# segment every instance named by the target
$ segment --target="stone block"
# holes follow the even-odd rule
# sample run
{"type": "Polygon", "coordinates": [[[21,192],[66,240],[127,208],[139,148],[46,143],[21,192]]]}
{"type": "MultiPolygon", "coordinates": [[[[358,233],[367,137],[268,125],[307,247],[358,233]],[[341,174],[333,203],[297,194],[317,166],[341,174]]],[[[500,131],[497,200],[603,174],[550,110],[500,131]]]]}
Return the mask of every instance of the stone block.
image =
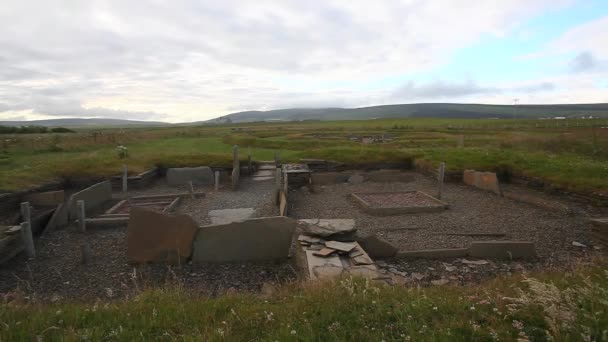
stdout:
{"type": "Polygon", "coordinates": [[[230,209],[212,210],[207,213],[210,219],[212,224],[225,224],[233,222],[242,221],[247,219],[252,218],[255,213],[255,209],[251,208],[238,208],[234,209],[230,209]]]}
{"type": "Polygon", "coordinates": [[[474,170],[465,170],[463,174],[463,182],[468,185],[473,186],[475,185],[476,173],[476,171],[474,170]]]}
{"type": "Polygon", "coordinates": [[[287,258],[295,229],[296,223],[293,219],[286,217],[266,217],[220,225],[213,225],[201,227],[194,241],[193,262],[216,262],[249,261],[278,260],[287,258]]]}
{"type": "Polygon", "coordinates": [[[60,204],[64,203],[65,195],[63,190],[59,190],[57,191],[53,191],[34,193],[30,194],[25,197],[25,202],[30,202],[30,204],[34,206],[51,207],[55,207],[60,204]]]}
{"type": "Polygon", "coordinates": [[[357,241],[366,253],[372,258],[384,258],[391,257],[395,256],[398,250],[395,246],[375,235],[370,235],[365,237],[359,238],[357,241]]]}
{"type": "Polygon", "coordinates": [[[112,196],[112,188],[111,181],[107,181],[101,182],[80,191],[69,197],[68,204],[69,219],[72,220],[77,218],[77,209],[76,204],[79,199],[85,201],[86,214],[89,215],[102,207],[104,203],[111,200],[112,196]]]}
{"type": "Polygon", "coordinates": [[[200,167],[178,168],[168,168],[166,176],[167,182],[170,186],[174,186],[187,185],[190,181],[194,184],[205,185],[209,185],[214,183],[214,177],[213,172],[211,168],[207,166],[202,166],[200,167]]]}
{"type": "Polygon", "coordinates": [[[529,259],[537,257],[534,243],[527,241],[476,241],[471,244],[468,253],[469,256],[481,258],[519,259],[529,259]]]}
{"type": "Polygon", "coordinates": [[[496,174],[491,172],[476,172],[475,181],[475,187],[484,190],[491,191],[499,195],[501,194],[498,180],[496,174]]]}
{"type": "Polygon", "coordinates": [[[130,211],[130,217],[128,222],[127,235],[127,253],[130,260],[137,263],[156,262],[166,262],[175,263],[184,262],[192,253],[192,244],[199,228],[196,222],[189,215],[168,215],[159,213],[138,207],[133,207],[130,211]]]}
{"type": "Polygon", "coordinates": [[[354,219],[300,219],[298,222],[298,227],[302,229],[303,232],[313,235],[324,237],[329,237],[335,235],[343,235],[352,233],[356,231],[354,219]]]}

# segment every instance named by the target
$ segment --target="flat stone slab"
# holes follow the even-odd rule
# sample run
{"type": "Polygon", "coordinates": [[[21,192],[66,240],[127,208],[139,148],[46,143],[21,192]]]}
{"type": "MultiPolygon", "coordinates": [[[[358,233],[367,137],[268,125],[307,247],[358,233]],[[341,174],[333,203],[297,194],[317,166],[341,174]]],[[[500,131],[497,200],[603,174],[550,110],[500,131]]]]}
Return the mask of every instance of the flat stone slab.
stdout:
{"type": "Polygon", "coordinates": [[[370,235],[363,238],[358,239],[357,241],[363,249],[367,252],[370,257],[375,258],[380,258],[393,257],[397,253],[398,249],[394,246],[388,242],[375,235],[370,235]]]}
{"type": "Polygon", "coordinates": [[[306,250],[306,258],[308,265],[309,276],[311,280],[322,279],[327,279],[339,277],[343,273],[344,268],[341,261],[339,256],[335,255],[327,257],[321,257],[314,255],[315,251],[311,250],[306,250]]]}
{"type": "Polygon", "coordinates": [[[366,212],[372,215],[396,215],[412,213],[429,212],[437,212],[442,211],[448,208],[448,204],[425,193],[420,191],[401,191],[399,192],[367,193],[352,193],[351,196],[366,212]]]}
{"type": "Polygon", "coordinates": [[[298,226],[305,232],[310,234],[319,236],[326,237],[337,234],[345,234],[357,231],[356,230],[355,225],[355,220],[351,219],[299,219],[298,222],[298,226]]]}
{"type": "Polygon", "coordinates": [[[202,167],[179,168],[169,168],[166,175],[167,183],[171,186],[176,186],[189,184],[189,182],[193,182],[193,184],[199,184],[208,185],[214,183],[214,177],[213,172],[210,167],[206,166],[200,166],[202,167]]]}
{"type": "Polygon", "coordinates": [[[596,218],[592,219],[589,219],[589,222],[594,226],[597,228],[601,228],[608,231],[608,218],[596,218]]]}
{"type": "Polygon", "coordinates": [[[234,209],[230,209],[212,210],[207,213],[210,219],[212,224],[226,224],[234,222],[243,221],[253,217],[255,213],[255,209],[251,208],[238,208],[234,209]]]}
{"type": "Polygon", "coordinates": [[[193,244],[194,251],[192,259],[194,263],[210,262],[253,261],[276,260],[287,259],[296,223],[292,218],[277,216],[273,217],[256,218],[238,222],[234,222],[226,224],[205,226],[200,228],[193,244]]]}
{"type": "Polygon", "coordinates": [[[468,255],[473,257],[484,258],[515,259],[525,259],[536,258],[537,256],[534,243],[527,241],[477,241],[472,243],[469,249],[468,255]]]}

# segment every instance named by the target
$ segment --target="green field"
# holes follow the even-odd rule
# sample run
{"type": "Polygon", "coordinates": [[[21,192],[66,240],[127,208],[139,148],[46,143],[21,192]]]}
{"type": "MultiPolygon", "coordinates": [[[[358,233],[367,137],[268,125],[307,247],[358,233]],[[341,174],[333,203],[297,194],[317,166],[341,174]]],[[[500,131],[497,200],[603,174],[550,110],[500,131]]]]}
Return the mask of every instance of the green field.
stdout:
{"type": "Polygon", "coordinates": [[[167,166],[188,166],[197,165],[230,166],[232,145],[239,144],[244,159],[250,149],[254,161],[272,159],[275,151],[279,151],[281,161],[296,161],[301,158],[317,158],[330,159],[353,165],[380,162],[401,162],[413,159],[426,161],[436,165],[442,161],[446,162],[448,170],[459,171],[470,169],[507,172],[514,175],[538,177],[555,186],[570,190],[585,192],[605,191],[608,187],[608,125],[606,119],[530,120],[443,119],[386,119],[382,120],[321,122],[259,123],[232,125],[156,128],[102,129],[85,129],[72,133],[2,135],[2,149],[0,153],[0,190],[14,191],[32,187],[61,177],[105,177],[118,174],[122,164],[127,164],[131,173],[141,172],[156,165],[167,166]],[[348,140],[354,136],[382,136],[389,136],[392,140],[384,143],[365,144],[348,140]],[[116,148],[121,144],[128,148],[129,156],[123,159],[119,158],[116,148]],[[464,136],[464,148],[457,147],[459,136],[464,136]]]}

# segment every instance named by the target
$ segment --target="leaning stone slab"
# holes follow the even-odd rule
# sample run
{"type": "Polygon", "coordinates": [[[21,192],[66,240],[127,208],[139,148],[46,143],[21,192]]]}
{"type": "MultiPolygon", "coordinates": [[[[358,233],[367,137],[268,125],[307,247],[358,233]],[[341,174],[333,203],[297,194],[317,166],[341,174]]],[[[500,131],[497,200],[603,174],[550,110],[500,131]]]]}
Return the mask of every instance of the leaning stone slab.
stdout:
{"type": "Polygon", "coordinates": [[[398,258],[427,258],[432,259],[453,258],[466,257],[468,254],[468,248],[456,248],[454,249],[436,249],[424,250],[408,251],[404,251],[398,252],[395,256],[398,258]]]}
{"type": "Polygon", "coordinates": [[[127,235],[127,253],[130,260],[137,263],[158,262],[165,262],[176,263],[183,262],[192,254],[192,244],[195,236],[199,228],[196,222],[188,215],[168,215],[137,207],[133,207],[130,211],[130,217],[128,222],[127,235]]]}
{"type": "Polygon", "coordinates": [[[206,166],[200,166],[202,167],[179,168],[169,168],[166,175],[167,183],[171,186],[176,186],[189,184],[189,182],[196,184],[208,185],[214,183],[214,179],[213,172],[210,167],[206,166]]]}
{"type": "Polygon", "coordinates": [[[213,225],[201,227],[196,236],[194,243],[193,262],[219,262],[277,260],[287,258],[295,229],[296,223],[291,217],[272,217],[257,218],[221,225],[213,225]]]}
{"type": "Polygon", "coordinates": [[[536,258],[537,256],[534,243],[527,241],[477,241],[472,243],[469,249],[468,255],[473,257],[484,258],[515,259],[525,259],[536,258]]]}
{"type": "Polygon", "coordinates": [[[212,210],[207,213],[210,219],[212,224],[227,224],[233,222],[243,221],[253,217],[255,213],[255,209],[251,208],[238,208],[234,209],[230,209],[212,210]]]}
{"type": "Polygon", "coordinates": [[[302,231],[312,235],[327,237],[334,235],[342,235],[352,233],[356,231],[354,219],[300,219],[298,222],[298,227],[302,229],[302,231]]]}
{"type": "Polygon", "coordinates": [[[372,258],[384,258],[391,257],[395,256],[398,250],[395,246],[384,240],[374,234],[358,239],[357,241],[363,249],[372,258]]]}
{"type": "Polygon", "coordinates": [[[68,213],[66,205],[65,206],[63,203],[58,205],[43,231],[42,236],[52,232],[58,228],[62,228],[68,225],[68,213]]]}
{"type": "Polygon", "coordinates": [[[68,201],[69,220],[77,219],[77,209],[76,204],[78,200],[82,200],[85,202],[86,214],[88,215],[100,208],[106,202],[112,199],[112,186],[110,180],[101,182],[80,191],[72,195],[68,201]]]}
{"type": "Polygon", "coordinates": [[[52,191],[36,193],[33,193],[26,196],[24,202],[30,202],[31,205],[36,206],[50,207],[54,207],[60,204],[64,203],[64,199],[65,195],[63,190],[56,191],[52,191]]]}

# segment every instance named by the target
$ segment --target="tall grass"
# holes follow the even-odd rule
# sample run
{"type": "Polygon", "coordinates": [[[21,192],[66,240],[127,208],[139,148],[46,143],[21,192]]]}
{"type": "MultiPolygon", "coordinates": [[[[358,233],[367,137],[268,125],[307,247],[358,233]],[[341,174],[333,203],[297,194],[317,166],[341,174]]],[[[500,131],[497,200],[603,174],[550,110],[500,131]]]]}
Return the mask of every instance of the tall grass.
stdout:
{"type": "Polygon", "coordinates": [[[392,287],[361,279],[346,278],[335,282],[285,286],[270,295],[228,294],[212,299],[199,297],[178,289],[161,289],[149,291],[124,302],[77,304],[19,304],[18,299],[0,306],[0,338],[7,341],[30,340],[144,340],[159,339],[244,341],[248,340],[281,341],[291,340],[312,341],[473,341],[605,341],[608,337],[608,272],[603,261],[595,267],[578,269],[573,273],[547,273],[528,278],[522,277],[498,279],[479,286],[463,287],[445,286],[428,288],[392,287]]]}

